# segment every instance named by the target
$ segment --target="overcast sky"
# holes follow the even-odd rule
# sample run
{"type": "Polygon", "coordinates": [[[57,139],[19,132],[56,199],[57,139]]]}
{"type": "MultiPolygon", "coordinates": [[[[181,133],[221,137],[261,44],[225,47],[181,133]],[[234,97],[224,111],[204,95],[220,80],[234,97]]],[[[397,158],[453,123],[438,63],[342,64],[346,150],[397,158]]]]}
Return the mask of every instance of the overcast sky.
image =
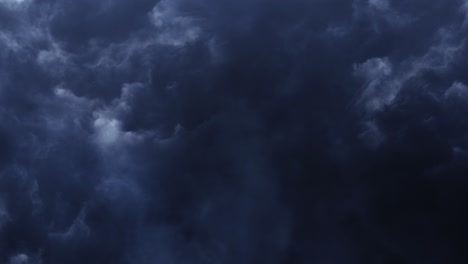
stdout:
{"type": "Polygon", "coordinates": [[[0,0],[0,264],[419,264],[468,264],[468,45],[468,0],[53,0],[0,0]]]}

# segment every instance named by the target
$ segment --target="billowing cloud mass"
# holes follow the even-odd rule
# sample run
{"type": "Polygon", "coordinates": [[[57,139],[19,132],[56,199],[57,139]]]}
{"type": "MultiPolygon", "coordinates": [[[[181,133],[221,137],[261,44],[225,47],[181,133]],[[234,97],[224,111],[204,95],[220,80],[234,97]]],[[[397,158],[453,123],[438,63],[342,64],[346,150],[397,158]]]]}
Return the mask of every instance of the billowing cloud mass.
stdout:
{"type": "Polygon", "coordinates": [[[468,1],[462,0],[289,0],[159,0],[0,0],[0,264],[104,264],[192,264],[421,263],[467,263],[468,216],[465,212],[468,201],[468,1]]]}

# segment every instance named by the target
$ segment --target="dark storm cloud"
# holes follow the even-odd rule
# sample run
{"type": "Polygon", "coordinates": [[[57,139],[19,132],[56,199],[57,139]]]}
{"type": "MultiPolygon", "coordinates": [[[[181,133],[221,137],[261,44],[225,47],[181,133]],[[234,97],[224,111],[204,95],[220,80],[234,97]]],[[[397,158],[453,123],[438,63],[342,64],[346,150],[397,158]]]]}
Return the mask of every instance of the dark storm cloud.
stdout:
{"type": "Polygon", "coordinates": [[[465,206],[467,142],[468,81],[466,75],[467,2],[375,0],[291,1],[142,0],[136,1],[0,0],[0,235],[0,263],[335,263],[464,263],[467,257],[463,241],[467,236],[465,206]]]}

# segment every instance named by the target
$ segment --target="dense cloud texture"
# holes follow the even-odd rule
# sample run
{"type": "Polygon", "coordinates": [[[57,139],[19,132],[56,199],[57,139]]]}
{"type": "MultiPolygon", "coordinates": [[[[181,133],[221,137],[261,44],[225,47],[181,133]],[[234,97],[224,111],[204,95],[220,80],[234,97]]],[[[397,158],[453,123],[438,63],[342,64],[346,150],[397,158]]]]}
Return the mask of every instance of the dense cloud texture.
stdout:
{"type": "Polygon", "coordinates": [[[0,264],[89,264],[276,263],[374,263],[467,263],[468,216],[465,209],[468,204],[468,46],[468,0],[240,0],[236,1],[220,0],[0,0],[0,264]]]}

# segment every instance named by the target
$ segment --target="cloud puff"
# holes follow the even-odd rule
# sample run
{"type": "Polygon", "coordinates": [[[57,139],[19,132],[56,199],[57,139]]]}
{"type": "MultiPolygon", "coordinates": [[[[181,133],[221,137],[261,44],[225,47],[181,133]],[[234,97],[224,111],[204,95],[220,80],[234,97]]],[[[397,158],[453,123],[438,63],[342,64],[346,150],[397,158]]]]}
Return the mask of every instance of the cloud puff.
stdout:
{"type": "Polygon", "coordinates": [[[361,100],[365,101],[366,108],[370,110],[378,110],[392,102],[398,92],[398,83],[392,82],[389,77],[392,75],[392,65],[388,58],[375,58],[367,61],[362,64],[355,66],[355,74],[364,78],[367,83],[361,100]]]}
{"type": "Polygon", "coordinates": [[[192,18],[178,14],[176,9],[171,4],[169,1],[163,0],[155,6],[150,15],[150,19],[157,31],[157,40],[159,44],[180,47],[195,41],[201,36],[201,28],[197,24],[196,20],[192,18]]]}
{"type": "Polygon", "coordinates": [[[355,65],[354,70],[354,74],[359,77],[364,79],[366,83],[358,104],[364,102],[365,107],[370,111],[380,110],[384,107],[392,103],[395,98],[407,82],[415,78],[420,78],[425,72],[432,71],[442,73],[449,71],[452,66],[457,62],[459,55],[463,53],[465,48],[465,38],[459,39],[457,30],[442,29],[435,34],[436,41],[422,56],[416,56],[400,62],[400,65],[394,66],[388,58],[376,58],[370,59],[361,64],[355,65]]]}

